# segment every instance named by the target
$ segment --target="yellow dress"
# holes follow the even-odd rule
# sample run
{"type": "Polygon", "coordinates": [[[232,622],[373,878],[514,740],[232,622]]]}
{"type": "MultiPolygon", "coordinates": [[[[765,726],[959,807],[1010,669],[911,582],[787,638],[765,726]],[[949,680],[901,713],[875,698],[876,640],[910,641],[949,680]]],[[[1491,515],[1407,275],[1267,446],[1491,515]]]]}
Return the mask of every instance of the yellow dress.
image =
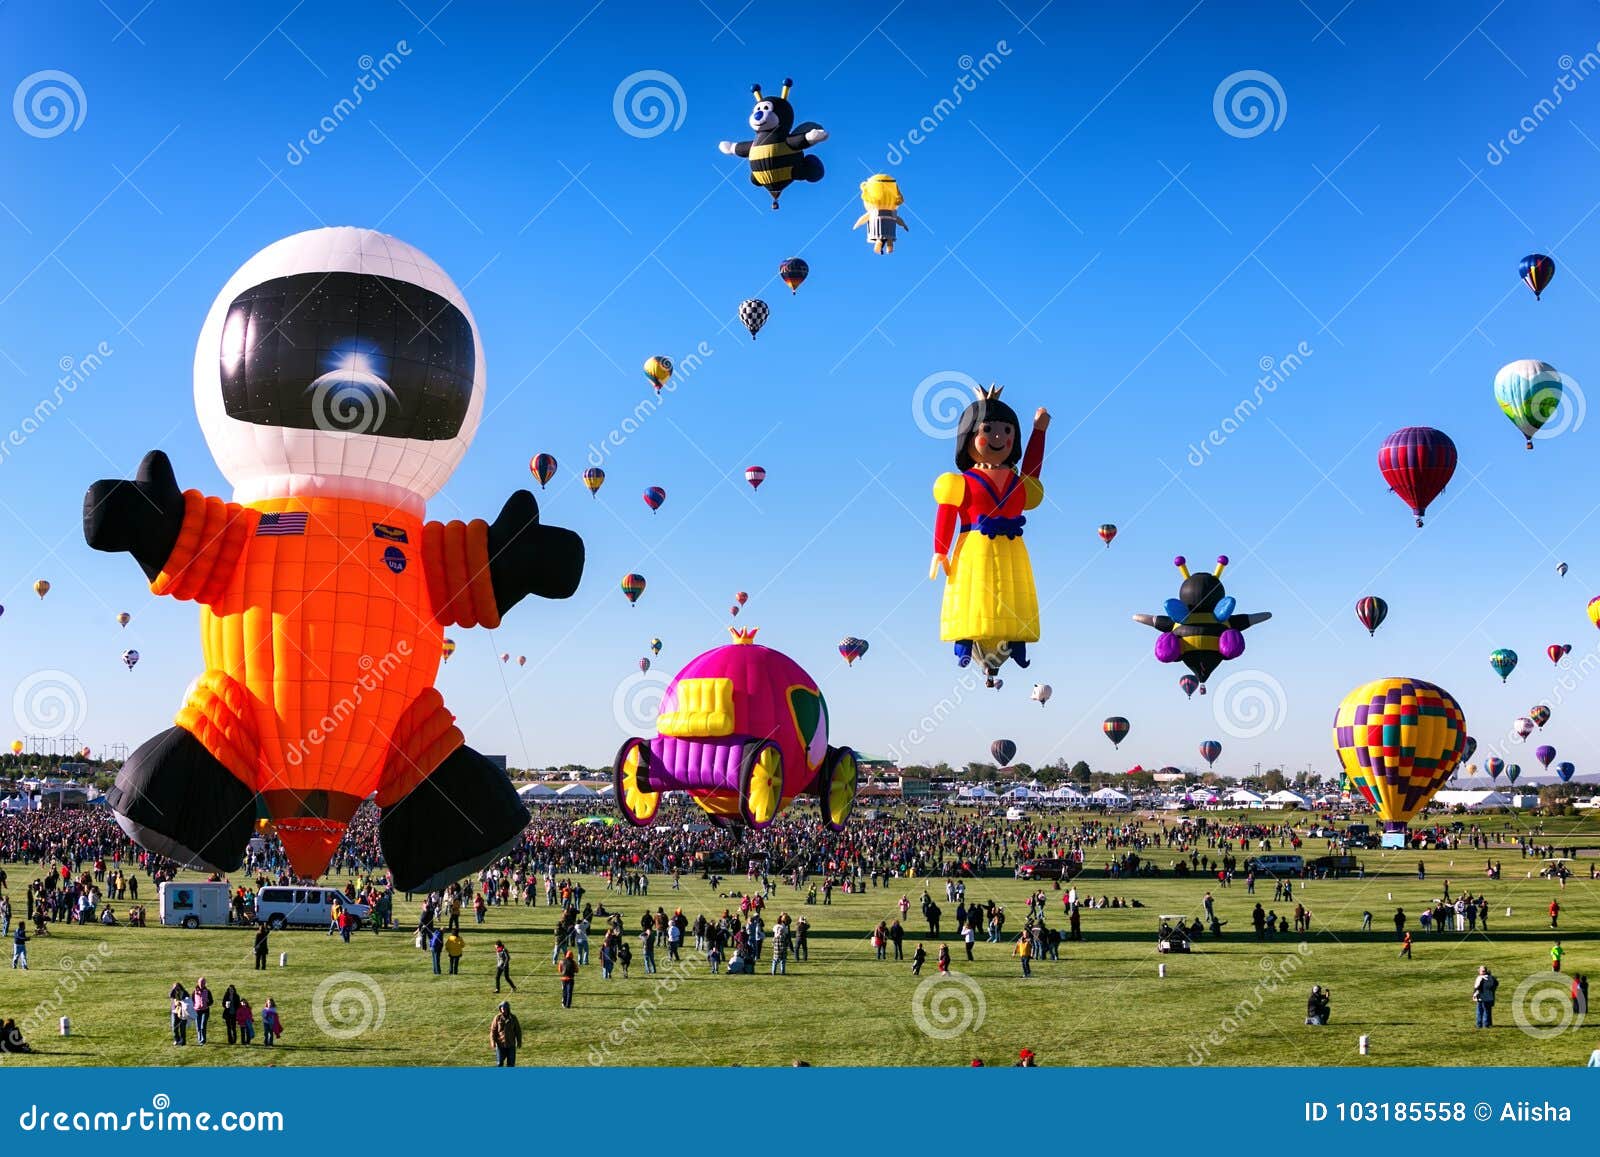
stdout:
{"type": "Polygon", "coordinates": [[[941,640],[949,642],[972,641],[979,649],[992,652],[1006,642],[1036,642],[1040,636],[1038,603],[1029,555],[1022,537],[1022,512],[1038,507],[1045,493],[1038,478],[1015,473],[1003,492],[996,493],[977,472],[940,474],[933,489],[939,508],[935,540],[936,550],[958,529],[941,611],[941,640]]]}

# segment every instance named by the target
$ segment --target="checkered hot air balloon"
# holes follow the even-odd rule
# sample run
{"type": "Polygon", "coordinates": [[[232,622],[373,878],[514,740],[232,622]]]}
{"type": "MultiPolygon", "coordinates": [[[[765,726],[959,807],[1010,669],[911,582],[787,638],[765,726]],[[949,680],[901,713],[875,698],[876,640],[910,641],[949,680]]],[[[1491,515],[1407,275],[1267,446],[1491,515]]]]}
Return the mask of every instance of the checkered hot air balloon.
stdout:
{"type": "Polygon", "coordinates": [[[1337,708],[1333,730],[1334,745],[1353,789],[1375,808],[1387,831],[1405,832],[1408,821],[1421,810],[1461,763],[1466,744],[1465,720],[1459,705],[1445,689],[1416,678],[1390,677],[1363,684],[1349,693],[1337,708]]]}
{"type": "Polygon", "coordinates": [[[753,340],[766,323],[770,312],[767,303],[759,299],[747,299],[740,303],[738,312],[740,321],[749,332],[753,340]]]}

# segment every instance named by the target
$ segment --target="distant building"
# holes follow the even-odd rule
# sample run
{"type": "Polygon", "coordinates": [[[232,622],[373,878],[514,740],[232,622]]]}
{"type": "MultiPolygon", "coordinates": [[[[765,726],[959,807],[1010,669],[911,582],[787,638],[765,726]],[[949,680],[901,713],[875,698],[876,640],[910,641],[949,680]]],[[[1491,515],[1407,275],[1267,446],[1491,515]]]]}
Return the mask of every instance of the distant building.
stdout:
{"type": "Polygon", "coordinates": [[[933,794],[931,781],[927,778],[911,777],[901,775],[898,780],[899,789],[902,799],[909,801],[930,798],[933,794]]]}

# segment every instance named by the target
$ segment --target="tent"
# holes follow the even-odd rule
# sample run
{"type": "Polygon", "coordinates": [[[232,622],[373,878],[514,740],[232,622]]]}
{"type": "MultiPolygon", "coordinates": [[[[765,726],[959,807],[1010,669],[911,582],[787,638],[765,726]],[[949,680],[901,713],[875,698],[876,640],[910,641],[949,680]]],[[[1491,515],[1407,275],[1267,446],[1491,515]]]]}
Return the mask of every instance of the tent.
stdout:
{"type": "Polygon", "coordinates": [[[1245,788],[1239,788],[1229,792],[1224,801],[1230,805],[1256,808],[1263,806],[1263,800],[1261,796],[1245,788]]]}
{"type": "Polygon", "coordinates": [[[1264,803],[1269,807],[1279,809],[1287,809],[1291,808],[1304,809],[1309,808],[1308,800],[1294,792],[1287,790],[1280,790],[1266,797],[1264,803]]]}
{"type": "Polygon", "coordinates": [[[1471,810],[1486,808],[1514,806],[1512,799],[1504,793],[1489,789],[1477,789],[1457,790],[1445,789],[1437,792],[1432,801],[1436,806],[1453,807],[1459,806],[1471,810]]]}
{"type": "Polygon", "coordinates": [[[959,792],[959,797],[965,799],[997,799],[998,795],[992,790],[982,785],[966,787],[959,792]]]}
{"type": "Polygon", "coordinates": [[[547,801],[557,798],[558,793],[546,784],[541,782],[536,782],[525,785],[518,790],[519,797],[525,801],[547,801]]]}
{"type": "Polygon", "coordinates": [[[1062,786],[1048,793],[1045,797],[1053,801],[1070,806],[1082,806],[1089,802],[1088,797],[1072,786],[1062,786]]]}
{"type": "Polygon", "coordinates": [[[598,794],[594,789],[583,783],[579,782],[565,785],[556,792],[561,801],[591,801],[599,798],[598,794]]]}
{"type": "Polygon", "coordinates": [[[1038,792],[1026,785],[1018,785],[1003,793],[1003,798],[1014,800],[1026,801],[1043,798],[1043,793],[1038,792]]]}
{"type": "Polygon", "coordinates": [[[1104,787],[1092,793],[1088,798],[1091,803],[1113,808],[1124,807],[1128,806],[1130,802],[1129,796],[1112,788],[1104,787]]]}

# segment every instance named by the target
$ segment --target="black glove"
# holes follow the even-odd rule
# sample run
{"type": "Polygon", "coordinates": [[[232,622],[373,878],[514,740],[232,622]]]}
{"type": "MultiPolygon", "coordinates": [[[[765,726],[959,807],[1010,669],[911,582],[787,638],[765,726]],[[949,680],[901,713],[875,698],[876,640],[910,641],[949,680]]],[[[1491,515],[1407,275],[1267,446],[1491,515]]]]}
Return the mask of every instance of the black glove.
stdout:
{"type": "Polygon", "coordinates": [[[527,490],[518,490],[510,497],[488,531],[490,577],[498,611],[502,616],[528,594],[551,599],[566,599],[576,591],[584,565],[584,545],[579,535],[567,529],[542,525],[534,496],[527,490]]]}
{"type": "Polygon", "coordinates": [[[185,501],[167,456],[159,450],[148,453],[140,464],[134,480],[99,480],[89,488],[84,499],[83,524],[85,538],[90,548],[110,552],[128,551],[137,561],[149,580],[154,581],[166,564],[179,537],[185,514],[185,501]]]}

